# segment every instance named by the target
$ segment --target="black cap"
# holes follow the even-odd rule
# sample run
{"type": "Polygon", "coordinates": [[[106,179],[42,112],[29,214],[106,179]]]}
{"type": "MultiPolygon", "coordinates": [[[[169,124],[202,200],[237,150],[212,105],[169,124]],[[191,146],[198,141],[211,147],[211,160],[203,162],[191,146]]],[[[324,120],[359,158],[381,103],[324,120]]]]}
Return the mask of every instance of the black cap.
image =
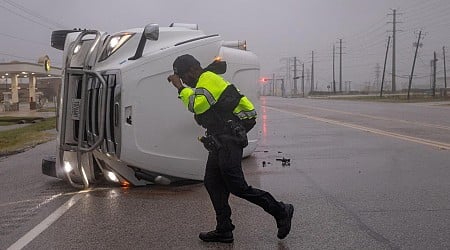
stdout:
{"type": "Polygon", "coordinates": [[[200,62],[193,57],[193,56],[189,54],[187,54],[177,57],[173,64],[173,69],[174,73],[178,75],[182,75],[186,73],[192,67],[201,67],[200,64],[200,62]]]}

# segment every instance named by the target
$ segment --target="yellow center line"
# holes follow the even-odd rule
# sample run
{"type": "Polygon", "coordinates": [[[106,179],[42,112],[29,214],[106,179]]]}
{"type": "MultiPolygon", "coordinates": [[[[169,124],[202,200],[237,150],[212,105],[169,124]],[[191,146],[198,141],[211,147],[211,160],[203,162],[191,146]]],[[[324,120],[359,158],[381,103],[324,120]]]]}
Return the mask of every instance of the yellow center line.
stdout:
{"type": "Polygon", "coordinates": [[[266,107],[269,109],[297,116],[314,120],[347,127],[360,130],[362,131],[369,132],[376,134],[387,136],[403,140],[417,143],[434,147],[441,149],[450,150],[450,144],[446,143],[429,140],[400,134],[386,131],[382,130],[358,125],[339,121],[307,115],[294,112],[271,107],[266,107]]]}

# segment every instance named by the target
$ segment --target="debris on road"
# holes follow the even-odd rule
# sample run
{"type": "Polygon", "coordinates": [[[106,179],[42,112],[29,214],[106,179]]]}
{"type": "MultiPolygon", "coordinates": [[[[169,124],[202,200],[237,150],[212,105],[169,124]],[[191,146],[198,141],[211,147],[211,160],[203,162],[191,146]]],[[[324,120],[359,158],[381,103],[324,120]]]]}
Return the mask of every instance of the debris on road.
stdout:
{"type": "Polygon", "coordinates": [[[282,166],[284,167],[286,166],[290,166],[290,159],[288,158],[282,157],[284,158],[277,158],[276,161],[280,161],[282,162],[282,166]]]}

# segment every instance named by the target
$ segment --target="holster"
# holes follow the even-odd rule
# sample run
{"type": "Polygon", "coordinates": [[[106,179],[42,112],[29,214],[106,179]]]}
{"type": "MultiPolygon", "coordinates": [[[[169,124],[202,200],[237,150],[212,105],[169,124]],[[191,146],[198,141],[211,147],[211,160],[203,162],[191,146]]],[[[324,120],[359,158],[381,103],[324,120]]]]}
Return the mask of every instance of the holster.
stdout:
{"type": "Polygon", "coordinates": [[[248,140],[246,130],[238,121],[230,120],[229,119],[226,123],[229,130],[229,134],[233,137],[237,144],[243,147],[243,148],[247,146],[248,144],[248,140]]]}
{"type": "Polygon", "coordinates": [[[213,135],[208,135],[204,136],[198,137],[198,140],[203,143],[203,146],[210,152],[217,151],[221,149],[222,148],[222,144],[221,143],[217,137],[213,135]]]}

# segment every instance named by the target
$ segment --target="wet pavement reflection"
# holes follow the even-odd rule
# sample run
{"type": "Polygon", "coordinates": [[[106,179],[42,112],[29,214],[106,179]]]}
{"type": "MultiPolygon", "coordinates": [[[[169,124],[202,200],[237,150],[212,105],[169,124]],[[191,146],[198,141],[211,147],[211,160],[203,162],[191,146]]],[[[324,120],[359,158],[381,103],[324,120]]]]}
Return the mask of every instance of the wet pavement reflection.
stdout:
{"type": "MultiPolygon", "coordinates": [[[[233,244],[205,243],[198,239],[198,232],[214,229],[215,216],[206,191],[202,183],[174,186],[151,186],[135,188],[114,187],[104,184],[99,184],[81,198],[72,208],[28,245],[25,249],[57,249],[68,248],[111,249],[288,249],[430,249],[450,248],[450,217],[448,213],[450,206],[450,170],[448,166],[448,151],[418,143],[366,132],[290,113],[295,112],[310,115],[316,115],[304,105],[311,105],[309,100],[267,98],[262,100],[260,131],[261,138],[258,148],[252,156],[242,160],[248,184],[271,192],[277,199],[293,203],[295,208],[292,230],[286,240],[277,240],[275,220],[258,207],[234,196],[230,197],[233,222],[236,226],[233,244]],[[273,110],[275,106],[290,112],[273,110]]],[[[27,224],[33,225],[68,199],[72,190],[51,193],[43,199],[62,193],[36,210],[37,214],[27,224]]],[[[353,111],[372,110],[369,105],[324,101],[314,101],[315,107],[331,109],[335,106],[353,111]]],[[[18,228],[12,228],[8,236],[17,239],[24,224],[18,228]]],[[[389,118],[382,124],[381,119],[374,119],[374,126],[389,127],[389,118]]],[[[45,178],[41,183],[44,189],[49,188],[56,182],[45,178]]],[[[346,116],[340,121],[351,122],[360,121],[352,116],[346,116]]],[[[367,115],[390,117],[378,110],[367,115]]],[[[406,123],[396,123],[397,128],[408,127],[406,123]]],[[[322,114],[334,119],[330,111],[322,114]]],[[[363,119],[368,127],[371,119],[363,119]]],[[[418,107],[409,106],[404,108],[414,110],[418,107]]],[[[402,119],[413,120],[411,115],[402,119]]],[[[13,216],[11,210],[6,216],[13,216]]],[[[30,207],[24,202],[25,208],[30,207]]]]}

